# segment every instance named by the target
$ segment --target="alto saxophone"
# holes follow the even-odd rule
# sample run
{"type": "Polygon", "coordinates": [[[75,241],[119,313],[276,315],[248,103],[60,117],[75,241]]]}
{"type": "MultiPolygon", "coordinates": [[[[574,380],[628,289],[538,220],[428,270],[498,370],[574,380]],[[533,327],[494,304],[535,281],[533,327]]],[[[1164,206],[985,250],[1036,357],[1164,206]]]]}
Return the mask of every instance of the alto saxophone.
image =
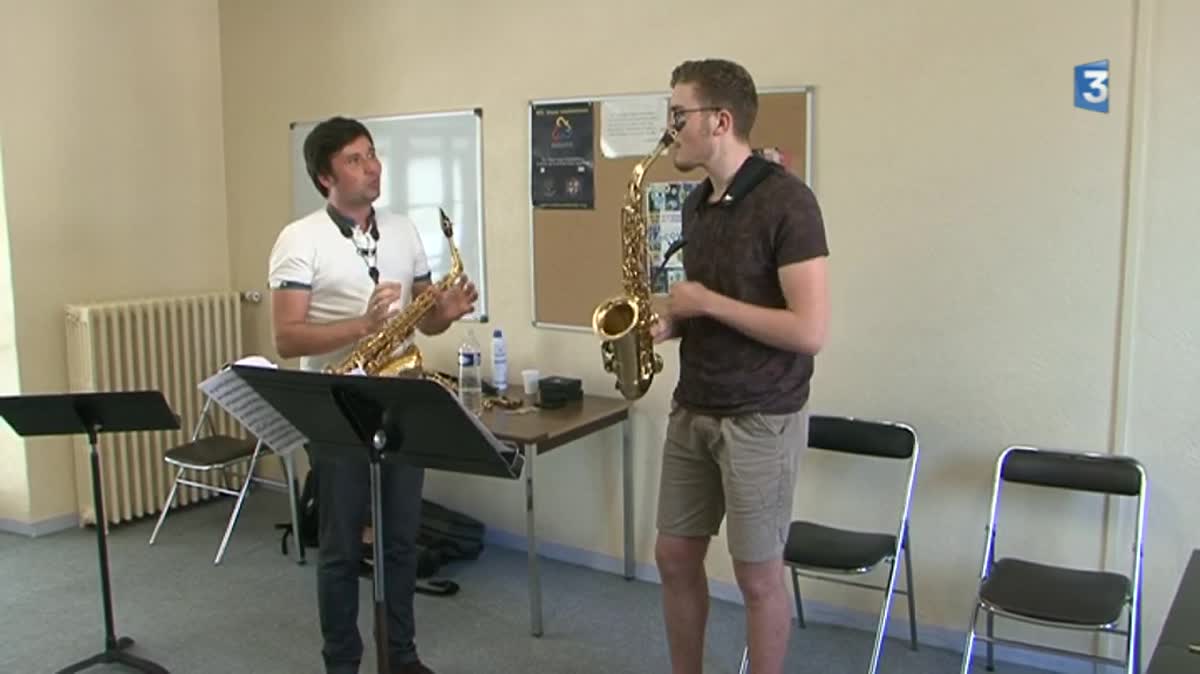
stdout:
{"type": "Polygon", "coordinates": [[[443,210],[439,209],[442,231],[447,241],[451,257],[451,266],[447,274],[439,282],[416,297],[398,314],[388,321],[382,329],[360,341],[341,362],[325,367],[325,373],[348,374],[358,371],[375,376],[391,376],[410,373],[421,374],[423,370],[423,358],[417,345],[410,341],[419,322],[435,305],[435,297],[438,292],[447,290],[460,280],[464,271],[459,252],[453,240],[453,224],[443,210]],[[410,342],[403,351],[396,352],[406,342],[410,342]]]}
{"type": "Polygon", "coordinates": [[[623,293],[600,303],[594,310],[592,323],[594,333],[602,339],[601,354],[605,371],[616,375],[616,387],[625,399],[636,400],[647,392],[655,375],[662,370],[662,357],[654,352],[650,329],[658,319],[650,303],[650,277],[646,219],[642,184],[651,165],[674,143],[678,130],[670,127],[663,135],[652,152],[635,165],[626,189],[621,215],[623,293]]]}

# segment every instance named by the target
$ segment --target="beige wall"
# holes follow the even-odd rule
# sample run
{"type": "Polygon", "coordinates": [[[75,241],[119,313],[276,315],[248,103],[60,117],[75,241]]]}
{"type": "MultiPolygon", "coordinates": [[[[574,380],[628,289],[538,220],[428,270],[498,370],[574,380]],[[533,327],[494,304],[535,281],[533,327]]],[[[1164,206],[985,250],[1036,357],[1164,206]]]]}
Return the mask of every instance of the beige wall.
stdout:
{"type": "MultiPolygon", "coordinates": [[[[19,368],[17,355],[13,303],[13,292],[4,190],[4,148],[0,144],[0,395],[14,395],[19,393],[19,368]]],[[[20,522],[28,519],[28,485],[24,441],[5,424],[0,424],[0,519],[20,522]]]]}
{"type": "MultiPolygon", "coordinates": [[[[1200,412],[1196,411],[1200,384],[1200,314],[1196,310],[1196,298],[1200,296],[1200,275],[1196,263],[1196,251],[1200,251],[1200,197],[1194,184],[1200,172],[1200,91],[1196,91],[1194,65],[1200,56],[1194,37],[1200,33],[1200,5],[1189,0],[1163,0],[1153,3],[1146,25],[1151,36],[1146,56],[1145,106],[1134,132],[1135,185],[1131,237],[1133,273],[1128,408],[1122,435],[1126,450],[1146,462],[1150,485],[1145,562],[1147,607],[1161,613],[1168,607],[1191,550],[1200,547],[1200,412]]],[[[1114,564],[1129,563],[1128,547],[1111,551],[1114,564]]],[[[1156,625],[1160,618],[1148,612],[1149,624],[1156,625]]]]}
{"type": "MultiPolygon", "coordinates": [[[[0,134],[4,139],[9,234],[22,391],[30,393],[63,390],[67,387],[63,307],[68,303],[146,295],[228,288],[230,276],[228,232],[226,218],[217,9],[215,0],[44,0],[36,3],[0,0],[0,115],[0,134]]],[[[34,522],[76,512],[75,470],[67,440],[54,439],[28,442],[29,518],[34,522]]]]}
{"type": "MultiPolygon", "coordinates": [[[[220,3],[233,277],[238,286],[263,286],[266,252],[289,214],[287,122],[341,113],[361,116],[483,106],[491,314],[509,337],[510,366],[580,376],[591,392],[609,391],[591,336],[531,328],[526,180],[526,102],[532,98],[664,90],[670,68],[684,57],[723,54],[746,63],[762,86],[816,85],[814,181],[830,230],[834,316],[831,346],[819,357],[814,410],[906,420],[919,428],[924,452],[912,525],[921,621],[962,629],[978,567],[993,460],[1003,447],[1017,442],[1111,452],[1118,377],[1127,184],[1127,150],[1135,7],[1133,1],[981,4],[928,0],[912,3],[761,2],[755,11],[729,12],[727,3],[695,2],[687,10],[638,2],[580,3],[568,22],[559,4],[529,1],[511,7],[458,1],[422,5],[354,2],[333,14],[323,2],[220,3]],[[1072,66],[1100,58],[1113,60],[1111,113],[1098,115],[1071,107],[1072,66]]],[[[1193,484],[1171,468],[1184,438],[1195,455],[1192,372],[1177,361],[1195,356],[1183,290],[1169,290],[1181,274],[1193,288],[1199,278],[1186,259],[1195,203],[1183,191],[1181,166],[1196,138],[1194,119],[1155,99],[1151,119],[1165,123],[1151,138],[1146,216],[1164,220],[1148,228],[1132,367],[1130,450],[1151,462],[1156,487],[1146,622],[1154,638],[1185,549],[1200,543],[1189,516],[1196,508],[1193,484]],[[1158,398],[1174,401],[1174,415],[1162,420],[1158,398]]],[[[542,463],[539,514],[546,540],[610,556],[620,556],[618,435],[614,432],[552,454],[542,463]]],[[[1105,515],[1100,501],[1032,492],[1003,524],[1014,549],[1082,567],[1106,563],[1106,541],[1095,533],[1105,515]],[[1043,513],[1051,509],[1086,526],[1050,536],[1043,513]]],[[[847,525],[883,525],[874,500],[896,483],[886,471],[809,455],[799,488],[796,515],[822,514],[847,525]]],[[[666,370],[636,411],[638,560],[651,563],[658,460],[666,404],[678,367],[674,349],[665,348],[666,370]]],[[[432,474],[427,493],[507,531],[522,531],[522,496],[515,484],[432,474]]],[[[1158,36],[1156,86],[1170,96],[1194,97],[1185,72],[1198,53],[1183,41],[1186,22],[1158,36]]],[[[876,606],[870,595],[813,587],[815,597],[866,610],[876,606]]],[[[424,344],[434,362],[447,367],[461,329],[424,344]]],[[[708,567],[715,580],[731,582],[732,572],[720,540],[708,567]]],[[[266,311],[255,322],[260,349],[271,354],[266,311]]],[[[1154,2],[1165,25],[1186,3],[1154,2]]]]}
{"type": "MultiPolygon", "coordinates": [[[[920,621],[961,630],[977,568],[993,460],[1005,444],[1024,443],[1130,453],[1145,459],[1152,479],[1146,586],[1147,651],[1153,644],[1187,550],[1200,545],[1195,397],[1198,366],[1193,302],[1200,279],[1189,256],[1197,247],[1196,154],[1200,101],[1190,84],[1200,12],[1186,0],[1145,0],[1142,50],[1133,49],[1135,0],[1006,3],[1001,6],[930,0],[906,3],[760,2],[757,11],[728,12],[728,4],[579,3],[580,16],[563,21],[561,4],[354,2],[335,11],[315,0],[0,2],[0,88],[0,120],[22,390],[33,392],[66,387],[61,305],[74,301],[224,287],[263,288],[267,251],[289,215],[288,122],[340,113],[363,116],[483,106],[489,288],[493,321],[508,333],[511,366],[579,376],[593,393],[611,390],[590,335],[536,329],[530,326],[526,106],[528,99],[663,90],[671,67],[685,57],[722,54],[746,63],[762,86],[816,85],[814,182],[829,228],[835,308],[832,342],[819,359],[813,406],[817,411],[906,420],[919,428],[924,452],[912,524],[920,621]],[[1072,65],[1099,58],[1112,59],[1112,113],[1103,116],[1070,107],[1072,65]],[[1130,100],[1135,58],[1145,96],[1130,100]]],[[[538,509],[544,540],[605,556],[620,556],[620,470],[616,431],[558,450],[541,462],[538,509]]],[[[1095,500],[1034,493],[1002,525],[1015,550],[1078,566],[1121,565],[1118,532],[1103,541],[1086,528],[1048,536],[1049,511],[1100,527],[1106,513],[1095,500]]],[[[890,503],[895,473],[811,454],[806,456],[795,511],[849,525],[888,526],[875,510],[890,503]]],[[[27,495],[21,496],[21,472],[0,474],[0,516],[38,521],[76,509],[67,443],[34,442],[23,452],[0,434],[0,456],[27,460],[27,495]]],[[[663,348],[667,369],[635,411],[637,559],[651,565],[659,451],[668,397],[678,370],[675,350],[663,348]]],[[[523,531],[523,492],[513,483],[430,474],[427,495],[482,518],[495,530],[523,531]]],[[[870,611],[874,596],[812,585],[812,597],[870,611]]],[[[249,320],[248,348],[272,355],[266,304],[249,320]]],[[[434,363],[448,368],[461,328],[422,343],[434,363]]],[[[708,566],[715,581],[733,582],[721,539],[708,566]]]]}

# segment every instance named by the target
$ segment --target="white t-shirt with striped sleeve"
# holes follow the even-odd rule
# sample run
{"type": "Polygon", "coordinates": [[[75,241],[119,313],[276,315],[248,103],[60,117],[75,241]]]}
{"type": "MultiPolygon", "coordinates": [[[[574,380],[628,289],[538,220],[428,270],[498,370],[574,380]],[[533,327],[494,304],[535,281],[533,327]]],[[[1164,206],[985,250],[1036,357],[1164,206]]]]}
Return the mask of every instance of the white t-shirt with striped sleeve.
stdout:
{"type": "MultiPolygon", "coordinates": [[[[344,235],[327,209],[323,207],[283,227],[270,253],[268,284],[271,289],[299,288],[311,290],[307,321],[315,323],[326,323],[364,315],[375,284],[369,274],[369,265],[352,239],[344,235]]],[[[401,308],[410,303],[413,280],[429,280],[430,274],[427,259],[417,228],[409,217],[384,211],[376,211],[375,216],[379,234],[375,260],[380,280],[402,283],[401,308]]],[[[301,370],[319,371],[328,364],[340,361],[354,346],[350,345],[333,352],[300,357],[301,370]]]]}

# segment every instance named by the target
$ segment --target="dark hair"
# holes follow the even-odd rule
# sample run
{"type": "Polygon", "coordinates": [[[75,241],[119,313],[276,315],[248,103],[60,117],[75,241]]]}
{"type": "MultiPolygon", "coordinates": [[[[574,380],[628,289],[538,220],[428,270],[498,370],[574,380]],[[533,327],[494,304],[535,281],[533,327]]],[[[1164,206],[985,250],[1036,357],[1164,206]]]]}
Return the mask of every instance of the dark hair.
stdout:
{"type": "Polygon", "coordinates": [[[332,157],[339,152],[347,145],[363,136],[373,143],[372,135],[361,122],[343,117],[334,117],[318,123],[307,136],[304,143],[303,152],[307,172],[314,185],[324,198],[328,196],[328,190],[320,183],[319,176],[332,174],[332,157]]]}
{"type": "Polygon", "coordinates": [[[671,87],[684,83],[694,84],[705,105],[719,107],[730,111],[733,118],[735,136],[747,142],[756,119],[758,106],[757,93],[753,79],[744,67],[731,61],[720,59],[687,60],[674,69],[671,76],[671,87]]]}

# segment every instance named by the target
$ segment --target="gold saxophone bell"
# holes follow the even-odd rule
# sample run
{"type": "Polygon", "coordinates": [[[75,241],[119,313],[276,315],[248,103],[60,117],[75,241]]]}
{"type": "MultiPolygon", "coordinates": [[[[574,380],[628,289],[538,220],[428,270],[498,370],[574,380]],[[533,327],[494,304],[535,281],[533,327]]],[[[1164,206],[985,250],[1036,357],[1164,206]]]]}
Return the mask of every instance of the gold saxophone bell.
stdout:
{"type": "Polygon", "coordinates": [[[637,303],[622,295],[603,301],[595,310],[593,316],[593,329],[595,334],[605,341],[617,340],[623,337],[636,326],[640,313],[637,303]]]}
{"type": "Polygon", "coordinates": [[[628,183],[621,214],[623,293],[600,302],[593,312],[592,325],[594,334],[602,340],[601,353],[604,370],[616,376],[616,387],[625,399],[636,400],[646,394],[655,375],[662,370],[662,359],[653,349],[653,340],[650,331],[657,318],[650,302],[649,258],[647,244],[647,228],[642,184],[651,165],[674,143],[678,130],[672,127],[665,132],[652,152],[635,165],[628,183]]]}

